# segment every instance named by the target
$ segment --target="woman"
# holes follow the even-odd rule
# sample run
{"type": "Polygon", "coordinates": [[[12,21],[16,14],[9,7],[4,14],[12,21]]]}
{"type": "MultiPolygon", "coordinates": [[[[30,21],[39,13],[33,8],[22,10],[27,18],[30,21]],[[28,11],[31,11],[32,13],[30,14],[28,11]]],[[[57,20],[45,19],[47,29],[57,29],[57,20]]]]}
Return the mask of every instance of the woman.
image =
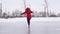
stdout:
{"type": "Polygon", "coordinates": [[[28,15],[27,16],[28,28],[30,28],[30,23],[31,17],[31,13],[34,13],[29,9],[31,8],[26,8],[25,12],[24,12],[20,15],[24,14],[28,15]]]}

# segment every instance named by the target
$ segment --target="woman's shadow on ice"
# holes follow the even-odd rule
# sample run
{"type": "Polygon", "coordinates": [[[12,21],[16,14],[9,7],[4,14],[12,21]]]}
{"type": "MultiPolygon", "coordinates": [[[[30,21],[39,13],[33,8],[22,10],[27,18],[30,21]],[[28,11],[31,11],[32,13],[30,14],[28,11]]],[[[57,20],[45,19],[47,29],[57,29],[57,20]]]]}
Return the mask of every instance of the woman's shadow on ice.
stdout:
{"type": "Polygon", "coordinates": [[[28,29],[28,33],[26,34],[30,34],[30,29],[28,29]]]}

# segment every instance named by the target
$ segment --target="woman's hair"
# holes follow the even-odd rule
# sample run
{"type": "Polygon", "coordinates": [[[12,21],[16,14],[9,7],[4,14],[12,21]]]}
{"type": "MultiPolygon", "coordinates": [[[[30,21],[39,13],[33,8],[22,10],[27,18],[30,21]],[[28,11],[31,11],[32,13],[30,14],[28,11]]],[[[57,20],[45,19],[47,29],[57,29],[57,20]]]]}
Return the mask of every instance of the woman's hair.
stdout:
{"type": "Polygon", "coordinates": [[[30,10],[30,8],[26,8],[26,10],[30,10]]]}

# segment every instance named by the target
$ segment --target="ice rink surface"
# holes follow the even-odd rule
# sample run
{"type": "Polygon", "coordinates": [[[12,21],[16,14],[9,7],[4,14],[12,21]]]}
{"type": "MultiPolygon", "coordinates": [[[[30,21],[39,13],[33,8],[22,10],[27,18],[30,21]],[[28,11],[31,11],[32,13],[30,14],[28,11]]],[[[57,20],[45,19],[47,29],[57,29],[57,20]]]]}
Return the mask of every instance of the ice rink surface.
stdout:
{"type": "Polygon", "coordinates": [[[1,19],[0,17],[0,34],[60,34],[60,18],[59,17],[51,18],[53,17],[49,18],[47,17],[41,18],[42,17],[38,18],[32,18],[31,21],[30,25],[31,23],[30,28],[29,30],[27,27],[27,23],[26,18],[14,18],[10,19],[12,18],[6,19],[1,19]]]}

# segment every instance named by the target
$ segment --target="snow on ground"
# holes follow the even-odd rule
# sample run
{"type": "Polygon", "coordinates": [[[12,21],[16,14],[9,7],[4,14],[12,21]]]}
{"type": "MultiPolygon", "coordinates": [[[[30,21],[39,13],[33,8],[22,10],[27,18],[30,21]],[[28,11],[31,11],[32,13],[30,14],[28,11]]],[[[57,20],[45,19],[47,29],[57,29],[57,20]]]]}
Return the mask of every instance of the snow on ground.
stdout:
{"type": "Polygon", "coordinates": [[[13,18],[11,19],[12,18],[6,19],[1,19],[0,17],[0,34],[60,34],[60,18],[58,17],[53,18],[51,17],[52,18],[46,17],[42,18],[42,17],[38,18],[32,18],[31,20],[31,24],[30,28],[31,26],[30,31],[27,27],[27,23],[26,18],[13,18]]]}

